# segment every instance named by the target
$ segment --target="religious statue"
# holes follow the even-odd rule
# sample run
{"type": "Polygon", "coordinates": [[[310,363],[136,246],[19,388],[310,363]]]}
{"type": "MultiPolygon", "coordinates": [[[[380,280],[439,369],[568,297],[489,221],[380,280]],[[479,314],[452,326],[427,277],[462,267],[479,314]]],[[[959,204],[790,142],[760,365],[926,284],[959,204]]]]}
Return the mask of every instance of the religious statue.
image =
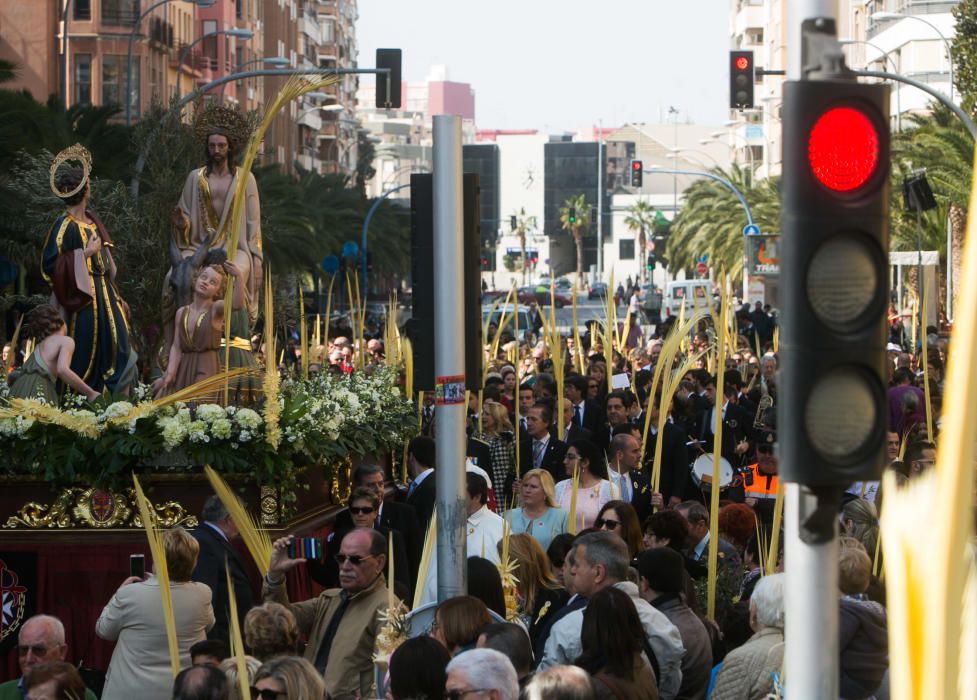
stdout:
{"type": "MultiPolygon", "coordinates": [[[[233,289],[233,311],[244,307],[245,287],[240,270],[234,263],[225,262],[221,265],[205,265],[194,275],[192,303],[177,309],[166,372],[152,386],[155,395],[160,396],[180,390],[219,373],[221,359],[219,353],[224,332],[224,322],[225,316],[223,295],[227,285],[226,278],[229,273],[237,279],[233,289]]],[[[207,403],[218,399],[216,395],[207,397],[207,403]]]]}
{"type": "MultiPolygon", "coordinates": [[[[225,351],[228,357],[227,367],[256,366],[250,341],[250,331],[257,317],[262,274],[262,256],[259,197],[254,175],[239,168],[235,161],[248,141],[249,127],[244,116],[237,110],[217,105],[208,105],[194,127],[198,138],[205,148],[206,164],[188,174],[178,205],[172,211],[173,230],[170,242],[171,269],[164,286],[164,353],[168,353],[175,341],[172,328],[176,308],[191,305],[194,275],[202,265],[221,265],[224,250],[230,244],[235,191],[240,178],[245,178],[244,200],[239,219],[236,249],[225,256],[240,273],[234,285],[243,287],[244,300],[240,309],[236,305],[227,316],[231,334],[229,349],[220,348],[220,359],[223,367],[225,351]]],[[[240,378],[231,381],[233,393],[232,403],[248,403],[254,400],[252,379],[240,378]]]]}
{"type": "Polygon", "coordinates": [[[88,207],[90,192],[91,155],[83,146],[76,144],[58,154],[50,169],[49,180],[51,189],[67,206],[66,212],[57,218],[48,234],[42,253],[42,274],[52,288],[52,302],[64,316],[68,335],[75,342],[69,369],[86,385],[97,392],[127,393],[137,378],[137,356],[130,344],[129,309],[122,299],[115,284],[117,268],[111,252],[112,241],[102,222],[88,207]],[[67,167],[59,176],[58,169],[70,162],[78,162],[82,167],[67,167]]]}

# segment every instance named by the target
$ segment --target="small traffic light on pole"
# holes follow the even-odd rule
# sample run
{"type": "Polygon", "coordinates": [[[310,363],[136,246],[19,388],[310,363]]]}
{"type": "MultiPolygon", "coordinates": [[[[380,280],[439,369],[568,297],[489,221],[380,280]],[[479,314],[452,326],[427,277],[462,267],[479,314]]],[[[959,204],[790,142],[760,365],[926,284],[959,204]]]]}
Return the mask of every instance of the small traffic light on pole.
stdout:
{"type": "Polygon", "coordinates": [[[845,487],[855,481],[879,479],[884,465],[887,417],[885,355],[886,338],[885,319],[888,301],[889,195],[889,87],[885,83],[860,84],[843,69],[827,78],[786,82],[784,87],[781,276],[784,297],[781,342],[782,366],[777,403],[783,408],[778,417],[780,477],[812,487],[845,487]]]}
{"type": "Polygon", "coordinates": [[[568,221],[570,224],[574,224],[576,220],[576,212],[575,207],[569,207],[568,212],[568,221]]]}
{"type": "Polygon", "coordinates": [[[654,270],[656,260],[654,252],[648,252],[646,262],[646,268],[649,272],[654,270]]]}
{"type": "Polygon", "coordinates": [[[642,186],[643,164],[641,160],[634,159],[630,161],[631,186],[635,188],[639,188],[642,186]]]}
{"type": "Polygon", "coordinates": [[[397,109],[401,107],[402,54],[401,49],[393,49],[377,48],[376,53],[376,68],[385,71],[377,73],[375,95],[375,108],[380,109],[397,109]]]}
{"type": "Polygon", "coordinates": [[[510,224],[511,230],[515,231],[516,230],[518,226],[517,221],[517,216],[515,215],[511,215],[510,218],[510,224]]]}
{"type": "Polygon", "coordinates": [[[755,79],[753,55],[753,51],[730,51],[730,109],[752,109],[754,105],[754,83],[755,79]]]}

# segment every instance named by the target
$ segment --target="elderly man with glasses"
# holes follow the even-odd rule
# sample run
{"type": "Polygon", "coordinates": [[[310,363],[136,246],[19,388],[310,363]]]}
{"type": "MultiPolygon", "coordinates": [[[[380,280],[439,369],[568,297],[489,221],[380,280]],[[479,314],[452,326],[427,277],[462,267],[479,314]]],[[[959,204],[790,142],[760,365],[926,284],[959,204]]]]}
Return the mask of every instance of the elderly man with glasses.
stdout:
{"type": "MultiPolygon", "coordinates": [[[[46,615],[35,615],[22,624],[18,634],[17,654],[21,677],[7,682],[0,685],[0,700],[22,700],[27,697],[27,690],[23,679],[32,668],[42,663],[64,661],[67,649],[64,626],[58,618],[46,615]]],[[[85,700],[95,700],[95,696],[90,689],[86,689],[85,700]]]]}
{"type": "Polygon", "coordinates": [[[373,529],[357,528],[346,534],[335,557],[339,567],[340,588],[326,590],[315,599],[291,604],[285,591],[285,572],[306,561],[302,558],[290,558],[287,553],[291,537],[280,538],[275,542],[268,572],[265,577],[262,593],[264,600],[284,604],[293,612],[300,629],[309,640],[303,656],[323,675],[326,692],[333,697],[353,696],[375,697],[373,667],[374,642],[381,626],[381,615],[387,609],[388,591],[383,572],[386,565],[387,540],[381,533],[373,529]]]}

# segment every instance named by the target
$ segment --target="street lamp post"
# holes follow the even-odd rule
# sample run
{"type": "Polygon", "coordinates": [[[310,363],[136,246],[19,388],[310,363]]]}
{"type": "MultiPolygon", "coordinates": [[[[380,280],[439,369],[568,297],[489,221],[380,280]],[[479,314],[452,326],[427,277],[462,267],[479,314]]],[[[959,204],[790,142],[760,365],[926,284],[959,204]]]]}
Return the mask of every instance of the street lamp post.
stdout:
{"type": "Polygon", "coordinates": [[[178,61],[177,84],[177,93],[181,94],[182,65],[192,47],[205,39],[221,35],[229,36],[247,40],[253,37],[254,33],[252,30],[235,28],[228,29],[205,33],[187,45],[181,53],[178,61]]]}
{"type": "MultiPolygon", "coordinates": [[[[159,0],[143,11],[135,21],[128,40],[125,102],[126,126],[131,126],[131,93],[133,44],[135,40],[136,33],[143,19],[157,8],[173,0],[159,0]]],[[[216,0],[188,0],[200,8],[206,8],[212,6],[216,0]]],[[[63,32],[66,46],[67,24],[67,7],[70,1],[66,3],[64,18],[64,28],[63,32]]],[[[67,54],[65,54],[65,91],[67,88],[67,54]]]]}
{"type": "MultiPolygon", "coordinates": [[[[882,50],[879,46],[872,42],[862,40],[850,39],[839,39],[839,44],[846,45],[850,45],[861,44],[872,48],[879,52],[883,60],[890,66],[893,73],[898,73],[897,66],[891,56],[891,52],[882,50]]],[[[896,131],[901,132],[901,101],[900,90],[898,86],[893,85],[896,99],[896,131]]]]}
{"type": "MultiPolygon", "coordinates": [[[[260,57],[243,62],[235,67],[234,73],[238,73],[246,66],[259,63],[263,63],[267,65],[278,67],[283,67],[291,65],[290,59],[283,56],[269,56],[267,57],[260,57]]],[[[227,83],[223,83],[220,88],[220,101],[223,102],[224,94],[227,83]]]]}
{"type": "Polygon", "coordinates": [[[951,102],[953,101],[954,89],[954,68],[950,45],[948,39],[934,23],[918,15],[906,14],[895,12],[879,11],[872,14],[871,17],[874,21],[887,20],[912,19],[916,20],[925,24],[935,31],[942,41],[946,51],[949,69],[949,97],[951,102]]]}

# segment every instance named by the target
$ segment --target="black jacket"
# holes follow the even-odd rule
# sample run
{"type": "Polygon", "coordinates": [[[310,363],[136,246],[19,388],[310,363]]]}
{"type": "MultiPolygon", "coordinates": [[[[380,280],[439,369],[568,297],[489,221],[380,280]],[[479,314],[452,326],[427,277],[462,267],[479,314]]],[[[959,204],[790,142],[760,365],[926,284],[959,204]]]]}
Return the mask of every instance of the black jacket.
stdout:
{"type": "Polygon", "coordinates": [[[852,700],[871,697],[879,687],[888,667],[887,644],[887,623],[885,609],[876,602],[842,598],[839,602],[840,696],[852,700]]]}
{"type": "Polygon", "coordinates": [[[590,432],[591,434],[595,434],[605,422],[604,414],[601,405],[597,402],[591,399],[584,399],[583,406],[582,427],[590,432]]]}
{"type": "Polygon", "coordinates": [[[254,597],[250,581],[240,556],[234,546],[206,523],[197,527],[191,534],[198,542],[200,546],[196,567],[191,576],[191,580],[203,583],[212,588],[212,604],[215,617],[215,623],[208,633],[208,639],[219,639],[229,644],[229,601],[225,569],[226,561],[231,574],[240,626],[243,630],[244,617],[254,604],[254,597]]]}
{"type": "MultiPolygon", "coordinates": [[[[409,505],[392,501],[384,501],[380,513],[379,524],[385,528],[395,531],[403,542],[408,563],[412,575],[416,575],[419,565],[421,552],[423,545],[423,537],[415,510],[409,505]]],[[[336,531],[347,531],[353,527],[352,520],[348,510],[343,510],[337,515],[334,525],[336,531]]]]}
{"type": "MultiPolygon", "coordinates": [[[[567,478],[563,462],[567,449],[566,443],[554,439],[551,435],[542,459],[541,466],[553,476],[554,482],[558,482],[567,478]]],[[[528,438],[520,441],[520,465],[522,474],[533,468],[532,438],[528,438]]]]}
{"type": "Polygon", "coordinates": [[[418,487],[412,490],[408,489],[408,494],[405,503],[414,508],[420,529],[421,542],[425,536],[435,509],[436,491],[436,473],[430,472],[418,487]]]}
{"type": "MultiPolygon", "coordinates": [[[[660,463],[660,477],[659,488],[666,506],[670,497],[675,496],[681,499],[685,499],[689,478],[689,453],[686,444],[687,438],[682,428],[675,424],[666,422],[662,434],[662,457],[660,463]]],[[[657,446],[657,436],[649,433],[646,449],[646,456],[649,466],[649,474],[653,463],[657,446]]]]}

